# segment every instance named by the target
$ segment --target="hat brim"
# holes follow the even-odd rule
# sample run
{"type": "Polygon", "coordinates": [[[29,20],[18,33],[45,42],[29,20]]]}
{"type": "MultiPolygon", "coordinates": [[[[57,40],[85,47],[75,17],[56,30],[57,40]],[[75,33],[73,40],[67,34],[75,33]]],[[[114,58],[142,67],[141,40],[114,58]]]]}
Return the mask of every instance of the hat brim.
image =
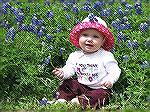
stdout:
{"type": "Polygon", "coordinates": [[[114,38],[112,34],[109,30],[108,28],[107,28],[103,25],[99,23],[95,22],[84,22],[77,24],[72,30],[70,34],[70,40],[73,44],[74,45],[78,48],[80,48],[79,43],[79,37],[80,33],[86,29],[92,28],[97,30],[103,34],[105,38],[105,41],[102,47],[104,50],[110,51],[114,44],[114,38]]]}

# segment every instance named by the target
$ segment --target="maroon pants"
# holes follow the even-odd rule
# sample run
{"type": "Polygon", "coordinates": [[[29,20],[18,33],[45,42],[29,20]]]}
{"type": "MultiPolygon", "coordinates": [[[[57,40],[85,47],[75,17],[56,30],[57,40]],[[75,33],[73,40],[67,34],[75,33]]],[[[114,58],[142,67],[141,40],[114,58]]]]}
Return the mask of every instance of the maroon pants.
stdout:
{"type": "Polygon", "coordinates": [[[59,99],[64,99],[68,101],[70,101],[74,98],[83,94],[89,99],[90,105],[92,107],[99,107],[107,105],[109,102],[109,101],[111,94],[111,90],[107,89],[93,89],[88,87],[88,86],[81,84],[76,80],[72,79],[67,79],[63,81],[62,85],[59,86],[58,90],[57,94],[58,92],[57,97],[59,99]]]}

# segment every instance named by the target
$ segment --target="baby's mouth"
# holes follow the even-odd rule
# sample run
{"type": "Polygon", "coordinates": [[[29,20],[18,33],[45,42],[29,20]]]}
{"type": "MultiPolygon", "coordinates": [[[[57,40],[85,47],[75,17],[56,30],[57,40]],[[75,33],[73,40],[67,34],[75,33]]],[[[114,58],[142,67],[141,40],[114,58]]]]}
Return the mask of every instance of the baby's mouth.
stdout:
{"type": "Polygon", "coordinates": [[[93,47],[93,45],[91,44],[84,44],[89,47],[93,47]]]}

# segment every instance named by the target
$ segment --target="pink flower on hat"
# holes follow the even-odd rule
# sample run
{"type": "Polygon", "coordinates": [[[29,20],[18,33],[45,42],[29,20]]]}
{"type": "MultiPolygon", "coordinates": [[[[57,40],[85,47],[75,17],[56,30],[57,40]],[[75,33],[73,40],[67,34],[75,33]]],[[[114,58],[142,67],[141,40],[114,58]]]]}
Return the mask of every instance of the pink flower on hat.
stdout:
{"type": "Polygon", "coordinates": [[[96,29],[100,32],[105,36],[105,42],[102,47],[103,49],[108,51],[111,50],[112,46],[113,48],[114,42],[114,38],[112,34],[107,27],[106,22],[100,18],[96,16],[93,16],[92,14],[92,20],[90,17],[91,15],[86,18],[80,23],[75,26],[72,30],[70,34],[70,41],[78,48],[80,48],[79,43],[79,36],[82,31],[86,29],[92,28],[96,29]]]}

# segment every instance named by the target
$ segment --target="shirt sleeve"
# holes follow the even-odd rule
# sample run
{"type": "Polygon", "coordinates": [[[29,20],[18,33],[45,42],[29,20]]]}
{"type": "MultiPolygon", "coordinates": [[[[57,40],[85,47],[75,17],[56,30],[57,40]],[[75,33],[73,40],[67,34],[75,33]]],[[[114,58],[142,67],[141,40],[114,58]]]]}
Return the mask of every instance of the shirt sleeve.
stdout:
{"type": "Polygon", "coordinates": [[[63,79],[65,79],[69,78],[75,74],[75,62],[76,58],[75,60],[76,54],[77,53],[71,53],[68,58],[66,62],[66,65],[62,68],[64,73],[64,75],[63,79]]]}
{"type": "Polygon", "coordinates": [[[111,53],[107,56],[106,56],[104,60],[106,60],[104,62],[104,66],[106,70],[107,74],[103,79],[102,82],[103,83],[107,81],[109,81],[113,84],[118,80],[121,73],[121,69],[119,67],[117,62],[114,57],[112,53],[111,53]]]}

